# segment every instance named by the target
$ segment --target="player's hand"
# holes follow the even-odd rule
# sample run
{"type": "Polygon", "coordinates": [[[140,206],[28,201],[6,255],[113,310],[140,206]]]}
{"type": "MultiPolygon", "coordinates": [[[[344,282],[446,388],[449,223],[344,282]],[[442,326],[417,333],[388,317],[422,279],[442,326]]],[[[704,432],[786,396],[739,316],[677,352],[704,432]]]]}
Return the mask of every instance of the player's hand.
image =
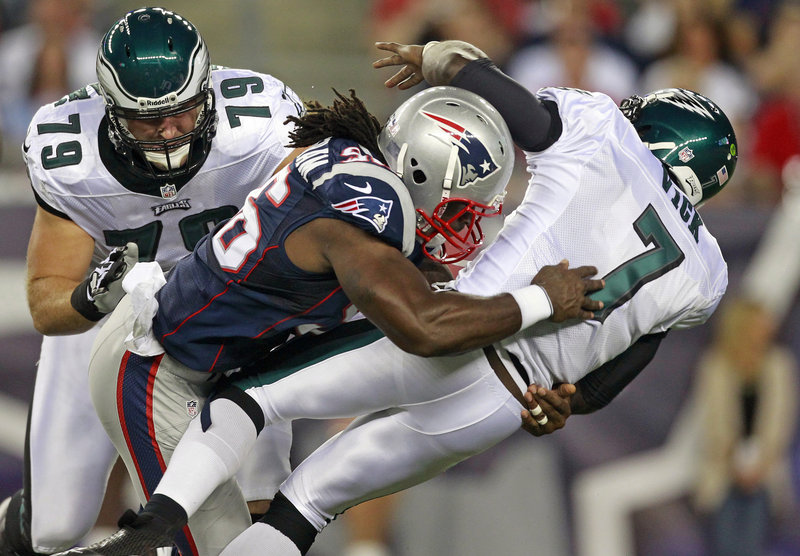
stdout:
{"type": "Polygon", "coordinates": [[[393,66],[404,66],[385,82],[385,87],[390,88],[396,87],[401,90],[406,90],[420,83],[424,80],[422,72],[422,57],[424,45],[408,45],[392,42],[376,42],[375,45],[378,49],[391,52],[391,55],[372,62],[375,69],[393,66]]]}
{"type": "Polygon", "coordinates": [[[563,427],[571,413],[570,399],[577,389],[573,384],[561,383],[551,390],[531,384],[523,396],[529,408],[521,411],[522,427],[526,432],[538,437],[549,434],[563,427]]]}
{"type": "Polygon", "coordinates": [[[109,254],[92,272],[87,279],[80,283],[72,293],[71,300],[73,308],[89,320],[97,321],[106,314],[112,312],[125,294],[121,284],[124,278],[138,260],[138,246],[134,243],[127,243],[126,246],[114,248],[109,254]]]}
{"type": "Polygon", "coordinates": [[[541,286],[548,295],[553,308],[553,313],[549,320],[553,322],[561,322],[571,318],[588,319],[593,318],[595,311],[603,308],[603,302],[589,298],[588,294],[603,288],[605,284],[602,279],[590,279],[599,271],[593,266],[583,266],[570,269],[568,262],[565,260],[556,265],[543,266],[530,283],[541,286]]]}

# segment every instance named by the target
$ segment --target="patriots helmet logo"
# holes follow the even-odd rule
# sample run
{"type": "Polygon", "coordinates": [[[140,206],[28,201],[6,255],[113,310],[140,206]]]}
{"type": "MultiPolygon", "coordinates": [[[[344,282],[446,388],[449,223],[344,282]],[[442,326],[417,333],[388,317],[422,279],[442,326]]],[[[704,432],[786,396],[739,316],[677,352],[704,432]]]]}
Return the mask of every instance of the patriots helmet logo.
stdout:
{"type": "Polygon", "coordinates": [[[422,111],[423,115],[437,123],[440,129],[447,134],[452,145],[458,146],[458,153],[461,169],[461,179],[457,187],[464,188],[479,180],[483,180],[498,170],[498,165],[492,158],[486,146],[466,128],[446,118],[430,112],[422,111]]]}
{"type": "Polygon", "coordinates": [[[393,202],[373,196],[356,197],[337,203],[330,205],[336,210],[359,218],[368,222],[380,233],[384,231],[387,225],[393,202]]]}

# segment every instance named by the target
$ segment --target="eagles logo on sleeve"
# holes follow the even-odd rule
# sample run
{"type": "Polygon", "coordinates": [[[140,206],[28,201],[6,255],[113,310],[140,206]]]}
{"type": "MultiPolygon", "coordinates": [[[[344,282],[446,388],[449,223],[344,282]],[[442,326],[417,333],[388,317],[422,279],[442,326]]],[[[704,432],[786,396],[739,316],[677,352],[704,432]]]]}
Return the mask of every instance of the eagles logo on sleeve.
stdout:
{"type": "Polygon", "coordinates": [[[498,165],[492,158],[487,148],[466,128],[446,118],[430,112],[422,111],[423,115],[437,123],[442,131],[450,136],[452,144],[458,147],[458,153],[461,169],[461,181],[456,187],[465,187],[475,182],[486,178],[498,170],[498,165]]]}

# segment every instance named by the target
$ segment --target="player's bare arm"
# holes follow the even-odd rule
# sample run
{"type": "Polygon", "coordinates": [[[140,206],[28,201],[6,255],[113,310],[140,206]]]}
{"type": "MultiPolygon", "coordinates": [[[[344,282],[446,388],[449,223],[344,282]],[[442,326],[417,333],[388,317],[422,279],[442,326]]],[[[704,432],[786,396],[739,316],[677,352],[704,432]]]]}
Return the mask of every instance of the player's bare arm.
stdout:
{"type": "Polygon", "coordinates": [[[274,170],[273,174],[276,174],[289,164],[300,154],[309,147],[299,147],[290,152],[279,164],[274,170]]]}
{"type": "MultiPolygon", "coordinates": [[[[304,269],[319,272],[333,270],[347,295],[360,310],[403,350],[422,356],[433,356],[467,351],[493,343],[518,331],[523,323],[519,305],[509,293],[485,298],[451,292],[433,292],[419,270],[396,249],[352,226],[334,219],[318,219],[298,229],[287,239],[286,250],[293,262],[304,269]]],[[[602,287],[602,280],[591,280],[586,278],[597,271],[592,267],[569,269],[563,264],[547,268],[547,285],[554,283],[556,275],[572,286],[544,289],[555,296],[550,300],[554,308],[553,317],[587,318],[600,306],[586,295],[602,287]]]]}
{"type": "Polygon", "coordinates": [[[425,257],[418,266],[418,268],[426,278],[429,283],[432,284],[439,282],[448,282],[454,279],[453,274],[448,266],[444,264],[435,262],[425,257]]]}
{"type": "Polygon", "coordinates": [[[76,286],[84,279],[91,262],[94,246],[94,240],[74,222],[56,216],[38,207],[27,250],[27,274],[26,283],[28,303],[34,326],[41,333],[47,335],[58,335],[82,332],[92,327],[95,323],[81,316],[72,306],[70,302],[71,295],[76,286]]]}

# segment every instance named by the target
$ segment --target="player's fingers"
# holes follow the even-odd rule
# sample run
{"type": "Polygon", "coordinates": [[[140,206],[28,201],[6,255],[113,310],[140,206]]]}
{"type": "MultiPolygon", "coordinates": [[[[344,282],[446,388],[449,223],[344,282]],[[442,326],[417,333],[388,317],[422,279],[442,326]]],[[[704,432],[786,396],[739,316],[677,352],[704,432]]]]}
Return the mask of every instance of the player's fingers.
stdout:
{"type": "Polygon", "coordinates": [[[536,402],[533,401],[533,395],[530,390],[530,387],[527,388],[529,389],[524,392],[523,392],[522,396],[525,400],[529,407],[536,402]]]}
{"type": "Polygon", "coordinates": [[[383,58],[376,60],[372,63],[373,68],[381,68],[393,65],[391,56],[386,58],[383,58]]]}
{"type": "Polygon", "coordinates": [[[393,52],[397,52],[400,45],[396,42],[384,41],[375,41],[375,47],[379,49],[393,52]]]}
{"type": "Polygon", "coordinates": [[[412,87],[422,81],[422,76],[413,69],[409,69],[408,71],[404,72],[405,77],[402,81],[398,83],[398,89],[404,90],[412,87]]]}
{"type": "Polygon", "coordinates": [[[537,423],[541,426],[549,425],[547,430],[554,430],[563,427],[570,414],[568,407],[561,406],[557,407],[554,405],[542,400],[539,406],[543,409],[542,414],[534,417],[537,423]]]}
{"type": "Polygon", "coordinates": [[[545,389],[540,389],[536,399],[540,406],[544,406],[545,411],[547,414],[552,416],[554,411],[563,415],[569,408],[569,396],[562,396],[560,391],[549,390],[545,389]],[[546,411],[549,405],[550,411],[546,411]]]}
{"type": "Polygon", "coordinates": [[[419,74],[414,74],[401,83],[398,87],[401,90],[405,90],[410,88],[418,84],[424,80],[419,74]]]}
{"type": "Polygon", "coordinates": [[[584,292],[592,292],[600,290],[605,287],[605,281],[602,279],[590,279],[584,278],[584,292]]]}
{"type": "Polygon", "coordinates": [[[549,425],[545,424],[544,426],[539,424],[530,414],[529,410],[522,410],[520,415],[522,422],[522,427],[525,431],[534,436],[539,437],[551,432],[549,425]]]}
{"type": "Polygon", "coordinates": [[[373,68],[379,68],[395,66],[407,64],[408,62],[404,57],[398,54],[394,54],[394,55],[378,59],[373,62],[373,68]]]}
{"type": "Polygon", "coordinates": [[[575,385],[570,383],[562,383],[558,385],[557,390],[558,394],[563,397],[570,397],[576,393],[577,389],[575,385]]]}
{"type": "Polygon", "coordinates": [[[575,318],[583,320],[587,320],[594,319],[594,312],[592,311],[580,310],[575,318]]]}
{"type": "Polygon", "coordinates": [[[385,85],[387,88],[391,88],[401,84],[408,78],[408,75],[404,68],[396,73],[391,77],[385,81],[385,85]]]}
{"type": "Polygon", "coordinates": [[[583,300],[582,307],[584,310],[593,311],[599,310],[604,307],[604,303],[601,301],[593,299],[587,296],[583,300]]]}
{"type": "Polygon", "coordinates": [[[541,426],[546,425],[548,421],[548,417],[544,410],[537,404],[533,405],[529,405],[528,411],[531,417],[535,422],[541,426]]]}
{"type": "Polygon", "coordinates": [[[597,267],[590,265],[582,265],[571,270],[576,273],[583,278],[587,278],[591,276],[596,275],[598,271],[597,267]]]}

